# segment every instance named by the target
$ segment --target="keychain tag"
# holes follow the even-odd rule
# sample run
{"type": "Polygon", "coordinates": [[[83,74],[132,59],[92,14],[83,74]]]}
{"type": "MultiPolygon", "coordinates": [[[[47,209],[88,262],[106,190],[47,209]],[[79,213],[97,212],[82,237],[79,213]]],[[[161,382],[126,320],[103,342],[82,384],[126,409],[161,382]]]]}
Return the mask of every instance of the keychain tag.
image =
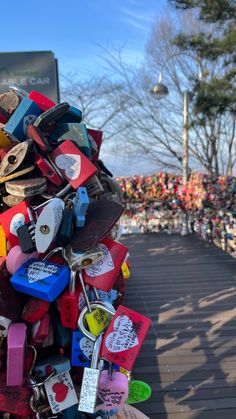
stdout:
{"type": "Polygon", "coordinates": [[[69,372],[64,372],[53,377],[47,381],[44,384],[49,403],[52,411],[55,414],[64,410],[78,403],[78,399],[72,382],[71,377],[69,372]]]}
{"type": "Polygon", "coordinates": [[[86,268],[83,274],[84,281],[88,284],[93,286],[103,291],[107,292],[111,290],[119,273],[122,264],[125,259],[126,255],[128,251],[128,248],[122,244],[114,241],[110,239],[106,238],[98,245],[103,253],[103,257],[98,261],[90,267],[86,268]]]}
{"type": "Polygon", "coordinates": [[[132,378],[130,382],[129,380],[129,389],[128,398],[126,401],[127,404],[131,404],[140,403],[145,401],[149,399],[152,393],[151,387],[149,385],[142,381],[138,380],[132,380],[132,378]]]}
{"type": "Polygon", "coordinates": [[[96,168],[84,154],[69,140],[66,140],[61,144],[52,152],[50,156],[62,174],[64,178],[68,181],[73,188],[77,190],[79,186],[84,185],[90,178],[96,174],[97,170],[96,168]]]}
{"type": "Polygon", "coordinates": [[[38,218],[35,228],[35,239],[36,247],[38,252],[43,253],[47,250],[50,245],[55,238],[59,229],[62,219],[63,212],[65,205],[64,201],[59,198],[53,198],[44,208],[38,218]]]}
{"type": "Polygon", "coordinates": [[[103,401],[103,405],[102,409],[109,411],[115,408],[123,406],[128,396],[128,379],[125,375],[120,372],[114,371],[113,374],[115,375],[110,375],[108,370],[103,370],[101,373],[99,383],[98,394],[99,398],[103,401]]]}
{"type": "Polygon", "coordinates": [[[102,346],[101,357],[130,371],[133,367],[133,365],[138,354],[151,323],[150,319],[124,306],[120,305],[117,310],[105,334],[102,346]]]}

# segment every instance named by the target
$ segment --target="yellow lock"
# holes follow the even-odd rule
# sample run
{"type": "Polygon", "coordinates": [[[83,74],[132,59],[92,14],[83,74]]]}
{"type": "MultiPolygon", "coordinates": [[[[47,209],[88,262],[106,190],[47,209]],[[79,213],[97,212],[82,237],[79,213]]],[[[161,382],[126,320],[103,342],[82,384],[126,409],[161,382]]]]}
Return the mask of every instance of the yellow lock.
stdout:
{"type": "Polygon", "coordinates": [[[93,335],[97,336],[106,328],[107,328],[111,321],[111,315],[101,309],[98,308],[93,311],[92,312],[85,315],[85,319],[86,319],[89,330],[93,335]]]}
{"type": "Polygon", "coordinates": [[[0,130],[0,148],[4,148],[9,147],[12,143],[12,142],[9,137],[7,133],[5,133],[1,128],[0,130]]]}
{"type": "Polygon", "coordinates": [[[1,225],[0,226],[0,254],[1,258],[3,256],[7,256],[7,241],[5,233],[1,225]]]}
{"type": "Polygon", "coordinates": [[[130,271],[126,262],[123,262],[123,263],[121,267],[122,272],[123,276],[123,277],[125,280],[129,279],[131,275],[130,271]]]}

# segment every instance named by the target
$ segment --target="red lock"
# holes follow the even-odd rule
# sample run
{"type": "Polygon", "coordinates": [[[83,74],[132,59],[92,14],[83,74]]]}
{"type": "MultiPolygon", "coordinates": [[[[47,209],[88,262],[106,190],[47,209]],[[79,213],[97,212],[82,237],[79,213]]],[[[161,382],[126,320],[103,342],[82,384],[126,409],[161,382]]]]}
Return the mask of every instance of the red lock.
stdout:
{"type": "Polygon", "coordinates": [[[71,272],[70,286],[68,291],[65,292],[60,299],[60,307],[61,323],[63,327],[66,327],[74,330],[77,326],[79,315],[83,308],[85,304],[85,300],[82,288],[79,282],[76,283],[76,272],[71,272]]]}
{"type": "Polygon", "coordinates": [[[45,111],[55,106],[56,104],[50,99],[37,91],[31,91],[28,96],[28,97],[36,103],[41,110],[45,111]]]}
{"type": "Polygon", "coordinates": [[[58,186],[62,185],[63,181],[61,177],[52,165],[52,164],[49,163],[49,161],[39,154],[36,154],[35,156],[35,160],[37,165],[43,174],[54,184],[58,186]]]}
{"type": "Polygon", "coordinates": [[[91,129],[87,129],[88,134],[91,135],[91,136],[97,145],[98,150],[96,154],[93,156],[93,160],[98,160],[99,156],[100,149],[102,144],[102,140],[103,132],[98,130],[91,129]]]}
{"type": "Polygon", "coordinates": [[[103,254],[103,258],[91,266],[87,268],[83,271],[83,278],[86,283],[99,289],[107,292],[112,289],[117,277],[118,277],[121,266],[125,259],[126,255],[128,251],[128,248],[122,244],[110,239],[106,238],[101,241],[99,246],[103,254]]]}
{"type": "Polygon", "coordinates": [[[35,323],[36,322],[42,318],[48,311],[50,306],[50,302],[36,298],[37,297],[31,297],[27,302],[23,309],[21,317],[22,317],[22,320],[31,324],[35,323]]]}
{"type": "Polygon", "coordinates": [[[39,320],[32,325],[31,330],[31,334],[32,338],[31,341],[31,345],[35,346],[41,343],[45,340],[49,333],[50,321],[50,317],[48,313],[47,313],[39,320]]]}
{"type": "Polygon", "coordinates": [[[51,159],[53,160],[60,171],[62,175],[70,184],[73,188],[77,190],[81,186],[85,184],[89,179],[97,173],[97,169],[83,153],[69,140],[66,140],[58,146],[50,155],[51,159]]]}
{"type": "Polygon", "coordinates": [[[124,306],[120,305],[117,310],[105,334],[102,345],[100,356],[113,363],[117,364],[121,367],[131,371],[151,323],[150,319],[124,306]]]}
{"type": "Polygon", "coordinates": [[[0,215],[0,223],[2,226],[6,235],[6,236],[10,243],[11,247],[12,247],[19,244],[19,242],[17,234],[17,230],[20,226],[25,224],[29,222],[30,220],[30,216],[28,210],[28,202],[24,201],[14,207],[9,209],[0,215]]]}

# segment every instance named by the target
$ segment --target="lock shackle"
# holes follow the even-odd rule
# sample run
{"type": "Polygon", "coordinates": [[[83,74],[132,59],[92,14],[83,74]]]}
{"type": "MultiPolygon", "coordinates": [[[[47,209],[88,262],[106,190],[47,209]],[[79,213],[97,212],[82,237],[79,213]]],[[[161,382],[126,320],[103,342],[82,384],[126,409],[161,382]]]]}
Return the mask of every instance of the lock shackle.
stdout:
{"type": "Polygon", "coordinates": [[[73,294],[75,293],[76,278],[77,272],[75,271],[70,271],[70,275],[69,290],[70,293],[73,294]]]}
{"type": "MultiPolygon", "coordinates": [[[[86,328],[84,324],[84,320],[85,316],[89,311],[88,307],[85,307],[82,311],[79,317],[78,322],[78,327],[83,334],[89,339],[93,342],[95,342],[96,341],[98,337],[89,332],[86,328]]],[[[113,306],[112,309],[105,305],[101,303],[101,301],[98,302],[94,302],[90,303],[91,308],[94,310],[98,308],[106,312],[112,316],[114,316],[116,311],[113,306]]]]}
{"type": "Polygon", "coordinates": [[[55,254],[61,252],[64,259],[65,259],[64,256],[64,248],[62,247],[58,247],[54,249],[52,249],[43,259],[42,257],[42,261],[46,261],[47,260],[55,254]]]}
{"type": "Polygon", "coordinates": [[[79,271],[79,278],[82,289],[86,303],[89,313],[93,312],[92,311],[91,305],[87,294],[83,278],[82,273],[83,272],[79,271]]]}
{"type": "Polygon", "coordinates": [[[91,364],[91,368],[97,369],[98,360],[101,347],[102,341],[102,339],[103,337],[101,333],[97,338],[94,344],[92,355],[91,364]]]}
{"type": "MultiPolygon", "coordinates": [[[[71,185],[69,184],[67,184],[63,189],[53,196],[50,195],[50,199],[49,197],[47,200],[40,204],[35,206],[33,206],[30,208],[34,211],[36,211],[46,205],[51,202],[53,198],[60,198],[67,193],[71,189],[71,185]]],[[[42,194],[41,194],[42,196],[44,195],[42,194]]]]}
{"type": "Polygon", "coordinates": [[[11,90],[15,92],[16,94],[22,98],[24,97],[28,97],[28,92],[27,92],[23,89],[13,85],[11,85],[10,87],[9,85],[9,90],[11,90]]]}

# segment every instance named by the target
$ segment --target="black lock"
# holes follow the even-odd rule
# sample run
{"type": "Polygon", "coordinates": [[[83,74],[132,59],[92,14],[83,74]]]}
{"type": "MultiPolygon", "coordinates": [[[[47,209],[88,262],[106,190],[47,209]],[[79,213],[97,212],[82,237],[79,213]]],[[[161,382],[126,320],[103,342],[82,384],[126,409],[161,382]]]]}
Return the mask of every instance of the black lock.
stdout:
{"type": "Polygon", "coordinates": [[[21,245],[22,252],[26,253],[30,253],[36,250],[35,239],[35,221],[31,221],[21,226],[17,229],[17,233],[19,241],[20,247],[21,245]]]}
{"type": "Polygon", "coordinates": [[[73,205],[72,201],[68,201],[66,204],[65,208],[63,211],[62,221],[58,231],[56,240],[59,245],[62,246],[69,244],[74,232],[75,217],[74,216],[73,205]]]}

